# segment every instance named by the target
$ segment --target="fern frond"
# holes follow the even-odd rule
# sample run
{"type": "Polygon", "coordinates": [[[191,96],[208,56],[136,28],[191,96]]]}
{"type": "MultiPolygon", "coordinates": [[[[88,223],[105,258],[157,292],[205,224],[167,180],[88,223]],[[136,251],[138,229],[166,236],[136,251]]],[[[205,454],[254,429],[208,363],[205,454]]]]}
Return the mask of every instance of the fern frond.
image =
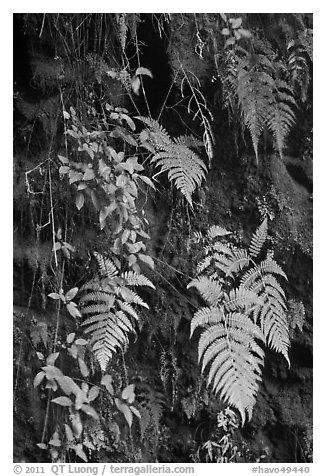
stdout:
{"type": "Polygon", "coordinates": [[[131,271],[123,273],[120,277],[116,275],[116,270],[113,266],[108,269],[108,261],[98,254],[97,257],[99,263],[100,269],[105,270],[105,277],[95,279],[83,286],[82,289],[85,293],[81,296],[81,314],[85,318],[82,324],[85,330],[85,333],[90,334],[90,344],[93,352],[101,367],[101,370],[104,372],[110,359],[112,358],[113,353],[120,349],[124,351],[128,344],[128,334],[136,329],[134,324],[138,319],[138,314],[133,308],[133,304],[138,304],[148,308],[147,304],[133,291],[127,286],[148,286],[153,287],[153,283],[144,276],[131,271]],[[113,282],[112,286],[109,284],[103,284],[108,282],[113,282]],[[124,286],[118,285],[124,282],[124,286]]]}
{"type": "Polygon", "coordinates": [[[288,355],[288,349],[290,345],[289,336],[288,324],[286,316],[286,306],[280,293],[275,293],[275,288],[270,287],[266,287],[262,293],[262,297],[264,298],[264,304],[261,308],[258,316],[263,334],[266,336],[267,345],[272,349],[283,354],[283,355],[290,366],[288,355]]]}
{"type": "Polygon", "coordinates": [[[286,83],[283,81],[278,83],[277,91],[274,95],[273,101],[271,102],[266,119],[266,124],[268,128],[272,133],[279,153],[281,158],[283,157],[283,151],[285,144],[285,139],[295,122],[296,118],[294,110],[296,103],[293,96],[286,83]]]}
{"type": "Polygon", "coordinates": [[[273,99],[274,81],[272,77],[265,72],[256,71],[254,67],[248,72],[244,69],[240,69],[238,76],[238,86],[237,93],[242,110],[243,111],[244,121],[250,132],[257,163],[258,163],[258,143],[265,126],[267,114],[269,110],[269,106],[273,99]]]}
{"type": "Polygon", "coordinates": [[[267,218],[265,218],[261,224],[255,232],[251,240],[249,248],[249,255],[253,258],[257,257],[261,251],[262,248],[265,242],[267,237],[267,233],[268,225],[267,218]]]}
{"type": "Polygon", "coordinates": [[[257,355],[257,345],[252,345],[253,340],[249,333],[254,330],[255,334],[259,335],[260,331],[250,320],[247,316],[236,313],[233,313],[224,323],[213,325],[203,332],[198,344],[199,359],[203,360],[202,366],[203,370],[210,362],[211,364],[207,382],[212,384],[215,393],[220,393],[221,398],[227,403],[236,407],[239,411],[241,415],[243,424],[247,416],[251,417],[253,407],[255,403],[255,397],[258,390],[258,383],[261,378],[261,371],[260,367],[263,363],[263,353],[261,349],[257,355]],[[228,326],[235,323],[238,325],[228,326]]]}
{"type": "Polygon", "coordinates": [[[267,237],[267,216],[253,235],[248,251],[212,240],[204,249],[205,257],[197,266],[198,275],[187,287],[195,287],[209,305],[201,308],[194,314],[190,328],[191,337],[198,327],[204,328],[198,343],[198,360],[202,362],[202,372],[210,365],[207,383],[212,384],[215,393],[219,393],[221,398],[238,409],[244,422],[247,417],[251,418],[252,410],[254,406],[264,358],[264,352],[260,344],[261,342],[276,351],[282,353],[288,362],[289,333],[286,313],[285,294],[275,275],[288,279],[283,270],[274,260],[270,252],[264,260],[257,264],[252,260],[260,254],[267,237]],[[240,286],[235,286],[240,280],[240,286]]]}
{"type": "Polygon", "coordinates": [[[90,343],[93,352],[100,365],[103,372],[105,372],[107,365],[113,354],[118,349],[123,349],[128,343],[128,338],[127,333],[133,330],[133,325],[129,318],[123,313],[121,311],[115,312],[110,312],[108,306],[96,304],[98,305],[88,306],[82,309],[82,315],[91,315],[82,324],[85,328],[85,333],[91,334],[90,343]]]}
{"type": "Polygon", "coordinates": [[[207,169],[204,163],[195,152],[194,153],[186,143],[193,142],[193,139],[186,141],[185,136],[180,137],[172,140],[167,132],[156,120],[141,116],[136,117],[143,122],[148,127],[147,135],[142,135],[142,140],[146,143],[150,143],[153,148],[157,151],[152,158],[152,162],[161,169],[162,172],[167,172],[169,180],[172,181],[185,197],[192,207],[192,201],[191,197],[196,187],[200,185],[205,176],[207,169]]]}
{"type": "Polygon", "coordinates": [[[156,166],[159,166],[163,172],[167,171],[169,180],[175,183],[176,188],[180,190],[190,204],[192,205],[192,201],[191,197],[197,186],[199,186],[205,177],[205,165],[197,155],[185,146],[174,146],[166,147],[167,151],[157,153],[152,159],[156,166]]]}
{"type": "Polygon", "coordinates": [[[307,38],[301,37],[303,41],[297,40],[298,41],[293,40],[289,43],[287,47],[289,54],[287,65],[287,69],[290,75],[290,80],[292,87],[299,91],[300,99],[304,102],[306,101],[308,88],[311,79],[309,69],[308,63],[309,59],[312,63],[312,58],[310,55],[310,50],[312,46],[312,41],[310,41],[308,36],[308,42],[305,47],[304,43],[307,43],[307,38]]]}
{"type": "Polygon", "coordinates": [[[140,422],[141,436],[142,440],[149,433],[151,438],[158,438],[159,431],[160,427],[160,422],[166,403],[164,395],[160,392],[155,390],[148,386],[147,391],[141,391],[138,398],[140,400],[139,405],[141,416],[140,422]]]}

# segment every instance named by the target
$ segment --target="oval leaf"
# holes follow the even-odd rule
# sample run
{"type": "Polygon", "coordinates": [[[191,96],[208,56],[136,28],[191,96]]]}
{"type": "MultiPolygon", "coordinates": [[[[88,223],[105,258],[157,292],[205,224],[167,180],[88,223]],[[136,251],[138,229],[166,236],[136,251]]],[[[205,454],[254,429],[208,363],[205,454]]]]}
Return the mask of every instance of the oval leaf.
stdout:
{"type": "Polygon", "coordinates": [[[52,353],[47,357],[46,362],[46,364],[49,366],[54,366],[54,364],[59,355],[59,352],[54,352],[56,353],[52,353]]]}
{"type": "Polygon", "coordinates": [[[52,401],[52,402],[57,404],[61,406],[68,407],[72,406],[73,403],[70,398],[63,396],[50,400],[52,401]]]}
{"type": "Polygon", "coordinates": [[[108,392],[113,396],[114,394],[114,390],[112,384],[112,379],[111,375],[104,375],[101,380],[101,384],[105,386],[108,392]]]}
{"type": "Polygon", "coordinates": [[[81,313],[80,312],[77,308],[77,305],[73,302],[69,302],[66,306],[68,311],[71,316],[75,318],[77,317],[81,317],[81,313]]]}
{"type": "Polygon", "coordinates": [[[99,393],[99,389],[100,390],[98,386],[93,386],[90,390],[88,394],[88,401],[90,402],[96,399],[99,393]]]}
{"type": "Polygon", "coordinates": [[[98,420],[99,418],[99,417],[97,413],[93,407],[87,404],[83,404],[81,407],[81,410],[89,416],[90,416],[94,419],[98,420]]]}
{"type": "Polygon", "coordinates": [[[123,390],[121,396],[124,400],[128,401],[128,403],[132,403],[133,402],[135,398],[135,395],[134,390],[135,386],[134,384],[130,384],[123,390]]]}
{"type": "Polygon", "coordinates": [[[75,337],[75,333],[71,333],[67,336],[66,341],[69,345],[70,344],[74,341],[75,337]]]}
{"type": "Polygon", "coordinates": [[[140,79],[136,76],[132,79],[131,84],[131,85],[133,92],[137,95],[139,95],[140,81],[140,79]]]}
{"type": "Polygon", "coordinates": [[[71,289],[66,293],[65,297],[67,302],[71,301],[76,295],[78,291],[78,287],[75,287],[71,289]]]}
{"type": "Polygon", "coordinates": [[[74,438],[72,430],[68,424],[66,424],[64,425],[65,429],[66,437],[69,443],[70,442],[74,440],[74,438]]]}
{"type": "Polygon", "coordinates": [[[78,358],[79,367],[82,374],[84,378],[88,377],[89,373],[89,370],[87,366],[84,361],[80,358],[78,358]]]}
{"type": "Polygon", "coordinates": [[[50,299],[58,300],[60,299],[60,295],[57,293],[50,293],[49,295],[48,293],[48,297],[52,298],[50,299]]]}
{"type": "Polygon", "coordinates": [[[83,346],[87,345],[88,341],[84,339],[77,339],[75,342],[75,344],[82,346],[83,346]]]}
{"type": "Polygon", "coordinates": [[[141,419],[141,415],[138,409],[133,406],[130,406],[130,410],[140,419],[141,419]]]}
{"type": "Polygon", "coordinates": [[[33,383],[35,389],[42,381],[44,379],[45,373],[46,372],[42,371],[38,373],[35,377],[33,383]]]}
{"type": "Polygon", "coordinates": [[[78,192],[76,196],[75,203],[78,210],[79,210],[83,207],[84,203],[85,200],[84,195],[82,192],[78,192]]]}
{"type": "Polygon", "coordinates": [[[133,417],[132,413],[129,407],[129,406],[122,402],[117,399],[115,399],[115,403],[119,411],[122,412],[130,428],[132,424],[133,417]]]}

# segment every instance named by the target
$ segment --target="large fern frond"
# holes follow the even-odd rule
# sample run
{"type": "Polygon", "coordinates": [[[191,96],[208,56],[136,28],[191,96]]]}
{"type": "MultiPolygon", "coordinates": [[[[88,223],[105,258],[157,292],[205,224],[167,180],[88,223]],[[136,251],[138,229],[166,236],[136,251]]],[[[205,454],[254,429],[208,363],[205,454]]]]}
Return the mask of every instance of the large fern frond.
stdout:
{"type": "Polygon", "coordinates": [[[267,218],[265,218],[252,237],[248,252],[225,242],[226,233],[215,233],[204,249],[204,257],[197,266],[197,276],[189,283],[188,288],[195,287],[208,305],[199,309],[193,316],[190,332],[191,337],[198,328],[203,328],[198,345],[198,357],[202,362],[202,372],[210,364],[208,381],[225,402],[234,406],[239,410],[243,421],[251,416],[258,389],[264,357],[264,353],[259,342],[263,343],[272,349],[283,354],[288,362],[289,333],[286,315],[285,293],[275,276],[286,278],[285,273],[268,252],[267,257],[257,264],[253,259],[260,255],[267,236],[267,218]]]}
{"type": "Polygon", "coordinates": [[[237,93],[243,113],[244,121],[250,132],[257,163],[258,163],[258,145],[260,136],[264,129],[270,105],[273,100],[274,81],[272,77],[265,72],[258,71],[253,68],[248,71],[244,70],[240,70],[238,77],[238,86],[237,93]]]}
{"type": "Polygon", "coordinates": [[[197,186],[199,187],[206,174],[207,169],[204,163],[194,151],[190,149],[190,144],[194,142],[193,139],[186,140],[184,136],[172,140],[167,132],[156,120],[141,116],[136,117],[143,122],[147,127],[146,133],[141,135],[141,139],[145,144],[149,144],[154,148],[155,152],[152,158],[152,162],[161,169],[161,172],[167,172],[169,180],[172,181],[185,197],[191,206],[192,204],[192,195],[197,186]]]}
{"type": "Polygon", "coordinates": [[[261,379],[261,366],[263,362],[264,354],[262,350],[256,343],[253,336],[261,335],[260,329],[245,315],[240,313],[232,313],[223,321],[221,314],[221,323],[210,325],[201,335],[198,346],[199,358],[202,362],[202,371],[209,364],[211,364],[207,383],[212,384],[214,392],[219,394],[225,402],[234,406],[238,409],[244,422],[247,417],[251,418],[259,383],[261,379]]]}
{"type": "Polygon", "coordinates": [[[273,274],[275,274],[287,279],[286,275],[279,265],[272,258],[267,258],[252,269],[245,273],[241,281],[241,286],[254,292],[262,299],[262,305],[256,308],[253,314],[254,321],[259,323],[263,333],[266,337],[267,345],[272,349],[283,354],[289,364],[288,349],[290,344],[289,339],[288,325],[286,318],[286,308],[284,291],[273,274]]]}
{"type": "Polygon", "coordinates": [[[146,286],[154,288],[153,283],[146,277],[133,271],[129,271],[118,274],[118,270],[109,258],[104,257],[99,253],[94,253],[98,263],[100,276],[97,276],[81,288],[82,295],[80,300],[81,308],[81,314],[85,318],[81,325],[85,328],[85,333],[90,335],[90,346],[100,365],[102,371],[105,372],[107,365],[113,354],[119,349],[124,351],[129,343],[128,334],[135,331],[135,324],[138,320],[138,315],[134,306],[139,305],[148,308],[148,306],[132,288],[136,286],[146,286]]]}
{"type": "Polygon", "coordinates": [[[273,101],[271,101],[266,119],[266,124],[268,128],[272,133],[276,144],[276,146],[281,158],[283,157],[283,151],[285,144],[285,139],[295,122],[296,118],[294,110],[296,104],[292,92],[284,81],[279,81],[277,84],[277,88],[273,96],[273,101]]]}

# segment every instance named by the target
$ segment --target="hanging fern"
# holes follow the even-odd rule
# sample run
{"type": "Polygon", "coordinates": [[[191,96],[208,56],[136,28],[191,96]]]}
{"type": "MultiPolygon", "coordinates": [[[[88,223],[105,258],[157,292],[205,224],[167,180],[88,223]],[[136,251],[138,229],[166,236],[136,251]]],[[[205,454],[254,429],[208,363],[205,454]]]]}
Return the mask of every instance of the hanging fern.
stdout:
{"type": "Polygon", "coordinates": [[[200,144],[193,138],[185,138],[185,136],[181,136],[172,140],[167,132],[158,122],[153,119],[140,116],[137,118],[142,121],[147,127],[140,135],[140,139],[143,145],[154,153],[152,161],[163,172],[167,172],[169,180],[172,181],[185,197],[192,207],[192,195],[196,188],[200,186],[202,181],[205,177],[207,169],[204,163],[194,151],[189,147],[196,147],[200,144]]]}
{"type": "Polygon", "coordinates": [[[273,95],[273,100],[270,105],[266,119],[266,124],[268,128],[272,133],[275,141],[276,147],[282,159],[283,157],[283,150],[286,137],[294,124],[296,119],[294,109],[296,105],[292,92],[284,81],[278,81],[275,85],[276,89],[273,95]]]}
{"type": "Polygon", "coordinates": [[[223,104],[227,108],[232,119],[239,120],[239,107],[242,114],[242,121],[249,131],[257,163],[260,137],[267,128],[272,134],[276,149],[282,158],[287,135],[295,123],[296,102],[294,98],[294,88],[301,89],[302,93],[307,90],[305,84],[309,74],[306,61],[303,56],[303,48],[295,48],[293,41],[289,45],[290,56],[287,68],[285,60],[276,61],[275,54],[268,41],[262,41],[253,35],[251,39],[251,48],[247,50],[237,44],[233,49],[228,48],[220,55],[220,59],[217,65],[217,72],[222,84],[223,104]]]}
{"type": "Polygon", "coordinates": [[[264,361],[263,344],[278,352],[282,353],[288,362],[289,333],[286,318],[285,294],[275,275],[281,276],[286,279],[286,275],[268,251],[266,258],[257,263],[253,260],[261,255],[267,236],[267,217],[254,233],[248,250],[238,248],[225,241],[228,232],[222,228],[213,227],[208,231],[204,251],[205,255],[197,266],[197,276],[189,283],[188,288],[195,287],[207,304],[196,312],[191,322],[191,337],[199,327],[202,331],[198,345],[198,358],[202,363],[202,372],[209,366],[208,382],[224,401],[238,409],[243,422],[251,418],[261,378],[261,371],[264,361]]]}
{"type": "Polygon", "coordinates": [[[110,259],[98,253],[94,253],[99,267],[100,275],[84,285],[81,289],[84,293],[81,298],[81,312],[82,316],[86,317],[82,324],[85,328],[85,333],[90,335],[90,345],[100,365],[102,371],[105,372],[108,363],[117,349],[125,350],[128,345],[128,334],[135,331],[135,324],[139,319],[138,314],[134,306],[137,305],[148,308],[147,304],[140,297],[131,287],[138,286],[147,286],[153,288],[155,287],[148,278],[133,271],[124,272],[119,275],[119,271],[110,259]]]}
{"type": "Polygon", "coordinates": [[[238,88],[237,93],[244,117],[244,121],[250,132],[251,137],[257,162],[258,164],[258,147],[259,139],[264,129],[267,117],[267,112],[270,108],[270,104],[273,99],[272,93],[274,86],[274,80],[266,73],[253,69],[249,71],[240,70],[238,77],[238,88]]]}
{"type": "Polygon", "coordinates": [[[301,37],[301,41],[299,40],[291,40],[288,45],[287,48],[289,55],[287,61],[287,69],[290,76],[290,80],[291,86],[297,90],[300,98],[303,103],[306,101],[307,97],[308,88],[311,80],[311,77],[308,64],[312,59],[309,54],[309,50],[312,43],[312,41],[309,42],[305,37],[301,37]],[[304,46],[305,41],[308,45],[304,46]]]}
{"type": "Polygon", "coordinates": [[[156,445],[158,439],[160,426],[160,421],[166,406],[166,401],[164,395],[148,384],[143,382],[140,386],[142,387],[139,391],[138,399],[141,417],[140,421],[141,439],[143,439],[149,436],[152,444],[156,445]]]}

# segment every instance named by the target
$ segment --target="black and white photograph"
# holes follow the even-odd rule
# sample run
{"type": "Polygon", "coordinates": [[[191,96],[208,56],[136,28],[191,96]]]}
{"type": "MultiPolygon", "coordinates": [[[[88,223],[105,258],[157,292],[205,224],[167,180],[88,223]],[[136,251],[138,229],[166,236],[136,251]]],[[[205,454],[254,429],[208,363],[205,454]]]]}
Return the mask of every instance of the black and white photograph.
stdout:
{"type": "Polygon", "coordinates": [[[174,472],[195,474],[197,464],[250,463],[257,474],[270,465],[309,474],[313,457],[313,27],[314,13],[211,13],[202,13],[12,13],[13,77],[13,318],[12,436],[14,469],[36,464],[34,474],[49,462],[52,474],[60,474],[60,464],[92,475],[91,466],[104,463],[114,472],[115,463],[133,468],[176,468],[174,472]]]}

